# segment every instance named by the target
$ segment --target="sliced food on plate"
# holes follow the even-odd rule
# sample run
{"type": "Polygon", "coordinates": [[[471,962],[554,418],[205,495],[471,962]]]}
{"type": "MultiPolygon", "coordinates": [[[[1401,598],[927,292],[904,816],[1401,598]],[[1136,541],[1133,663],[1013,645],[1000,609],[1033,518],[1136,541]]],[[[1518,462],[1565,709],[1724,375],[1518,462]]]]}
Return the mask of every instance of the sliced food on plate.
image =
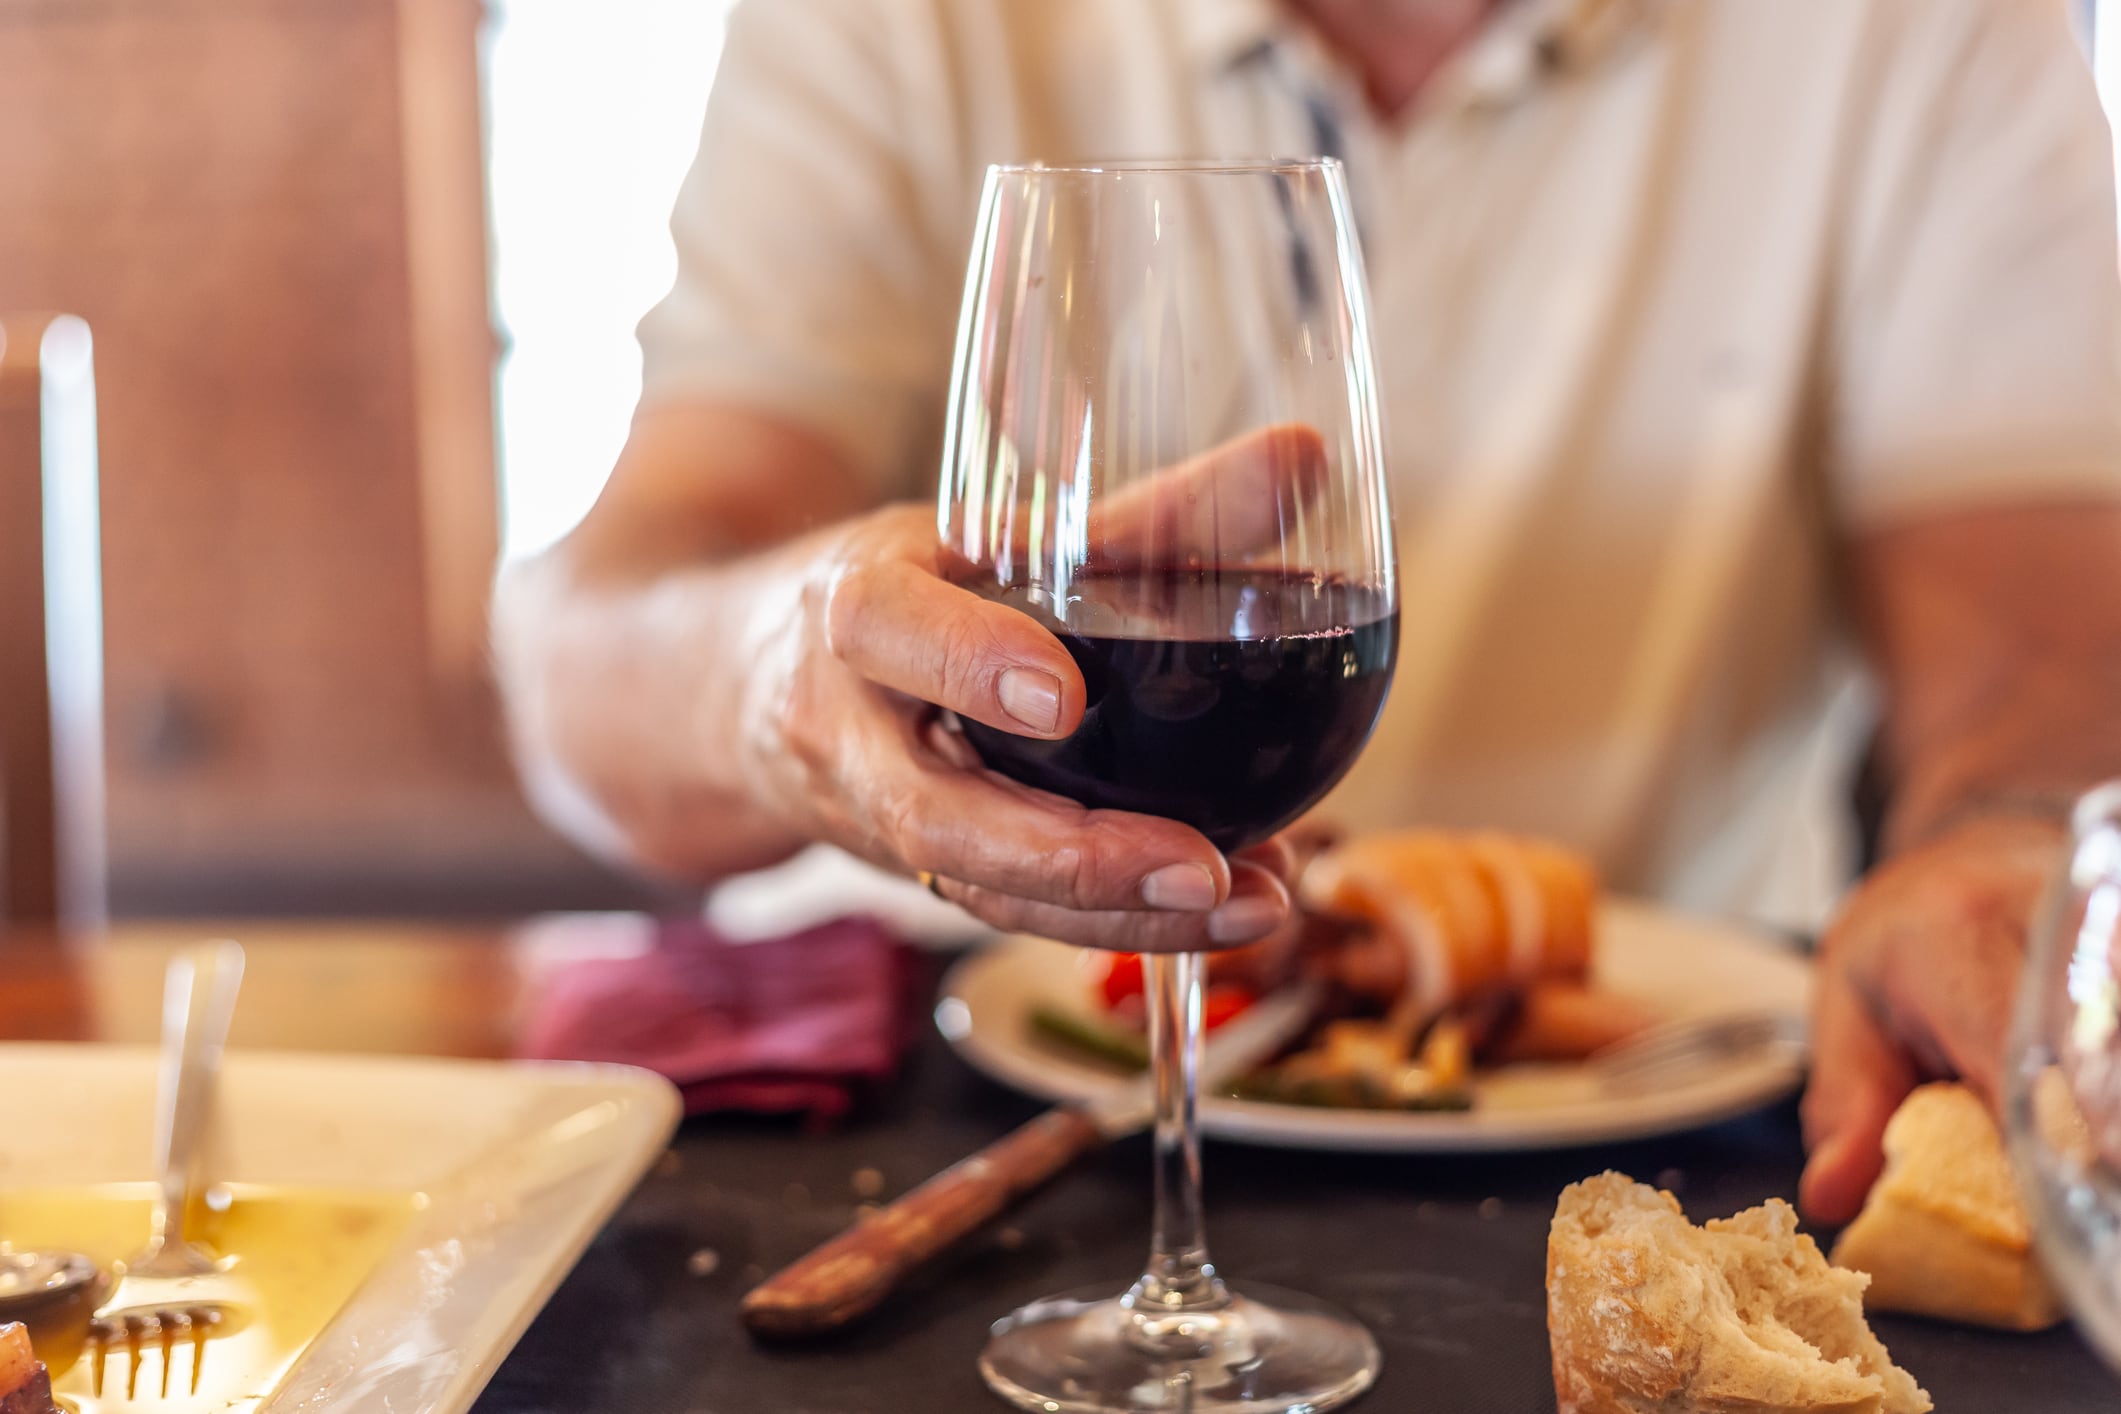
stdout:
{"type": "MultiPolygon", "coordinates": [[[[1640,1033],[1660,1019],[1652,1006],[1594,981],[1600,893],[1596,871],[1581,855],[1546,841],[1494,832],[1413,831],[1362,836],[1318,851],[1303,872],[1298,913],[1276,937],[1210,957],[1203,1022],[1210,1031],[1300,972],[1324,983],[1327,997],[1312,1028],[1283,1055],[1234,1084],[1241,1098],[1340,1108],[1422,1111],[1465,1109],[1474,1102],[1474,1070],[1521,1061],[1577,1061],[1640,1033]]],[[[1146,1063],[1140,958],[1118,953],[1105,958],[1088,1008],[1080,998],[1055,996],[1031,1007],[1030,1023],[1040,1036],[1079,1055],[1133,1068],[1146,1063]]]]}

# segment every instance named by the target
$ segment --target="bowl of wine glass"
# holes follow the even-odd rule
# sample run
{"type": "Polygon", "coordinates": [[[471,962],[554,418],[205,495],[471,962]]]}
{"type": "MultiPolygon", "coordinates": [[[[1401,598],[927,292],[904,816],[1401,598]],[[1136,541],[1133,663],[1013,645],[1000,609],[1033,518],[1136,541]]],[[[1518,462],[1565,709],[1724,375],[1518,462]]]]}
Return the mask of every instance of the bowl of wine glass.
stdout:
{"type": "Polygon", "coordinates": [[[2074,810],[2069,847],[2033,927],[2016,1008],[2006,1080],[2006,1127],[2042,1257],[2087,1339],[2121,1371],[2121,781],[2086,794],[2074,810]]]}

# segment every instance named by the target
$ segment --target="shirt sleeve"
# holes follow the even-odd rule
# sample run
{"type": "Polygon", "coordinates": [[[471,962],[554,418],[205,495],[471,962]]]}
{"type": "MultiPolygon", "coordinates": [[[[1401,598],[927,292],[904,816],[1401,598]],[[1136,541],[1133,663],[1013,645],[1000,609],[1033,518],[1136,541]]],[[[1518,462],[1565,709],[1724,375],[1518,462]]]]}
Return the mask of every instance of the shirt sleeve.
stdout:
{"type": "Polygon", "coordinates": [[[1884,58],[1849,205],[1851,226],[1835,291],[1828,424],[1831,491],[1843,520],[1857,527],[1972,505],[2121,498],[2121,246],[2117,246],[2111,137],[2061,0],[1910,0],[1884,58]]]}
{"type": "Polygon", "coordinates": [[[923,216],[911,149],[921,137],[893,72],[891,15],[906,8],[870,0],[746,0],[732,16],[695,160],[676,200],[671,225],[679,259],[675,286],[638,326],[643,355],[643,405],[712,399],[751,405],[812,428],[838,446],[884,497],[909,490],[914,444],[945,383],[956,300],[923,216]]]}

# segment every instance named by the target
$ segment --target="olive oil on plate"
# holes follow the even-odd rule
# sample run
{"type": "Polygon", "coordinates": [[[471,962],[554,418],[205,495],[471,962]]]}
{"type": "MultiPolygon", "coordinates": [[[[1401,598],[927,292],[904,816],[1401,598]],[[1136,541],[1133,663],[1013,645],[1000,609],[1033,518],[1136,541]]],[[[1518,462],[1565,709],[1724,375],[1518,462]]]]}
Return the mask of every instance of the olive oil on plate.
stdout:
{"type": "MultiPolygon", "coordinates": [[[[216,1273],[185,1279],[126,1279],[104,1300],[105,1309],[158,1305],[218,1305],[232,1308],[230,1320],[207,1341],[197,1391],[192,1393],[194,1347],[181,1338],[168,1357],[168,1398],[163,1397],[164,1352],[152,1339],[143,1346],[135,1398],[126,1397],[130,1356],[121,1343],[106,1357],[101,1396],[93,1394],[93,1356],[84,1356],[69,1370],[54,1373],[54,1392],[81,1414],[244,1414],[266,1399],[392,1247],[425,1201],[421,1194],[269,1186],[223,1185],[208,1208],[194,1215],[191,1236],[222,1261],[216,1273]]],[[[142,1247],[148,1238],[155,1185],[130,1183],[62,1189],[0,1191],[0,1250],[66,1250],[85,1254],[107,1270],[142,1247]]]]}

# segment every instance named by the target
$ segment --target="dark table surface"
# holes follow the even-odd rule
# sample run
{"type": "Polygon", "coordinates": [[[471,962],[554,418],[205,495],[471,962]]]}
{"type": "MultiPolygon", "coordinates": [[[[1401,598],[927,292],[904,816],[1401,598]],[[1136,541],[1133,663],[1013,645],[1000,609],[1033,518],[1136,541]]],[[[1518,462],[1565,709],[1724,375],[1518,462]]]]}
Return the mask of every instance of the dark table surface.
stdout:
{"type": "MultiPolygon", "coordinates": [[[[496,1375],[476,1414],[752,1414],[884,1414],[1005,1408],[986,1393],[973,1365],[989,1323],[1016,1305],[1051,1292],[1095,1284],[1123,1289],[1143,1260],[1149,1216],[1148,1141],[1132,1139],[1072,1170],[903,1292],[865,1326],[828,1343],[786,1348],[753,1344],[737,1322],[736,1303],[751,1283],[846,1225],[857,1203],[856,1174],[874,1168],[892,1197],[1034,1114],[1036,1106],[973,1073],[931,1034],[914,1057],[902,1085],[844,1131],[819,1137],[776,1122],[690,1120],[664,1160],[596,1242],[496,1375]]],[[[1468,1158],[1312,1154],[1209,1143],[1205,1159],[1210,1247],[1238,1286],[1249,1276],[1338,1301],[1370,1324],[1385,1354],[1383,1378],[1357,1409],[1435,1414],[1532,1414],[1553,1409],[1542,1285],[1546,1228],[1560,1187],[1609,1166],[1674,1189],[1696,1221],[1796,1191],[1800,1149],[1794,1105],[1698,1133],[1659,1141],[1535,1155],[1468,1158]]],[[[2121,1388],[2070,1331],[2008,1336],[1880,1315],[1874,1327],[1948,1414],[2115,1414],[2121,1388]]]]}
{"type": "MultiPolygon", "coordinates": [[[[1086,1161],[905,1289],[867,1325],[829,1344],[798,1348],[754,1346],[736,1322],[737,1300],[757,1278],[839,1230],[855,1213],[858,1172],[876,1169],[890,1198],[1027,1119],[1037,1107],[969,1071],[927,1027],[901,1082],[837,1134],[817,1135],[765,1120],[691,1120],[505,1361],[476,1407],[479,1414],[880,1414],[999,1410],[973,1366],[989,1322],[1038,1295],[1095,1284],[1118,1292],[1143,1260],[1149,1216],[1148,1144],[1140,1137],[1086,1161]]],[[[1793,1106],[1657,1142],[1534,1155],[1467,1158],[1310,1154],[1210,1143],[1206,1156],[1209,1238],[1225,1273],[1301,1289],[1337,1301],[1369,1322],[1385,1353],[1384,1376],[1357,1409],[1425,1414],[1538,1414],[1552,1409],[1542,1287],[1545,1229],[1560,1187],[1608,1166],[1674,1189],[1697,1221],[1795,1191],[1801,1151],[1793,1106]]],[[[381,925],[244,925],[250,955],[235,1039],[241,1045],[474,1056],[506,1055],[535,977],[573,958],[622,955],[640,943],[640,920],[575,918],[491,929],[381,925]]],[[[140,1042],[155,1036],[163,968],[175,947],[212,931],[187,923],[66,937],[15,929],[0,938],[0,1038],[140,1042]]],[[[2017,1337],[1880,1315],[1875,1326],[1948,1414],[2121,1414],[2121,1386],[2068,1330],[2017,1337]]]]}

